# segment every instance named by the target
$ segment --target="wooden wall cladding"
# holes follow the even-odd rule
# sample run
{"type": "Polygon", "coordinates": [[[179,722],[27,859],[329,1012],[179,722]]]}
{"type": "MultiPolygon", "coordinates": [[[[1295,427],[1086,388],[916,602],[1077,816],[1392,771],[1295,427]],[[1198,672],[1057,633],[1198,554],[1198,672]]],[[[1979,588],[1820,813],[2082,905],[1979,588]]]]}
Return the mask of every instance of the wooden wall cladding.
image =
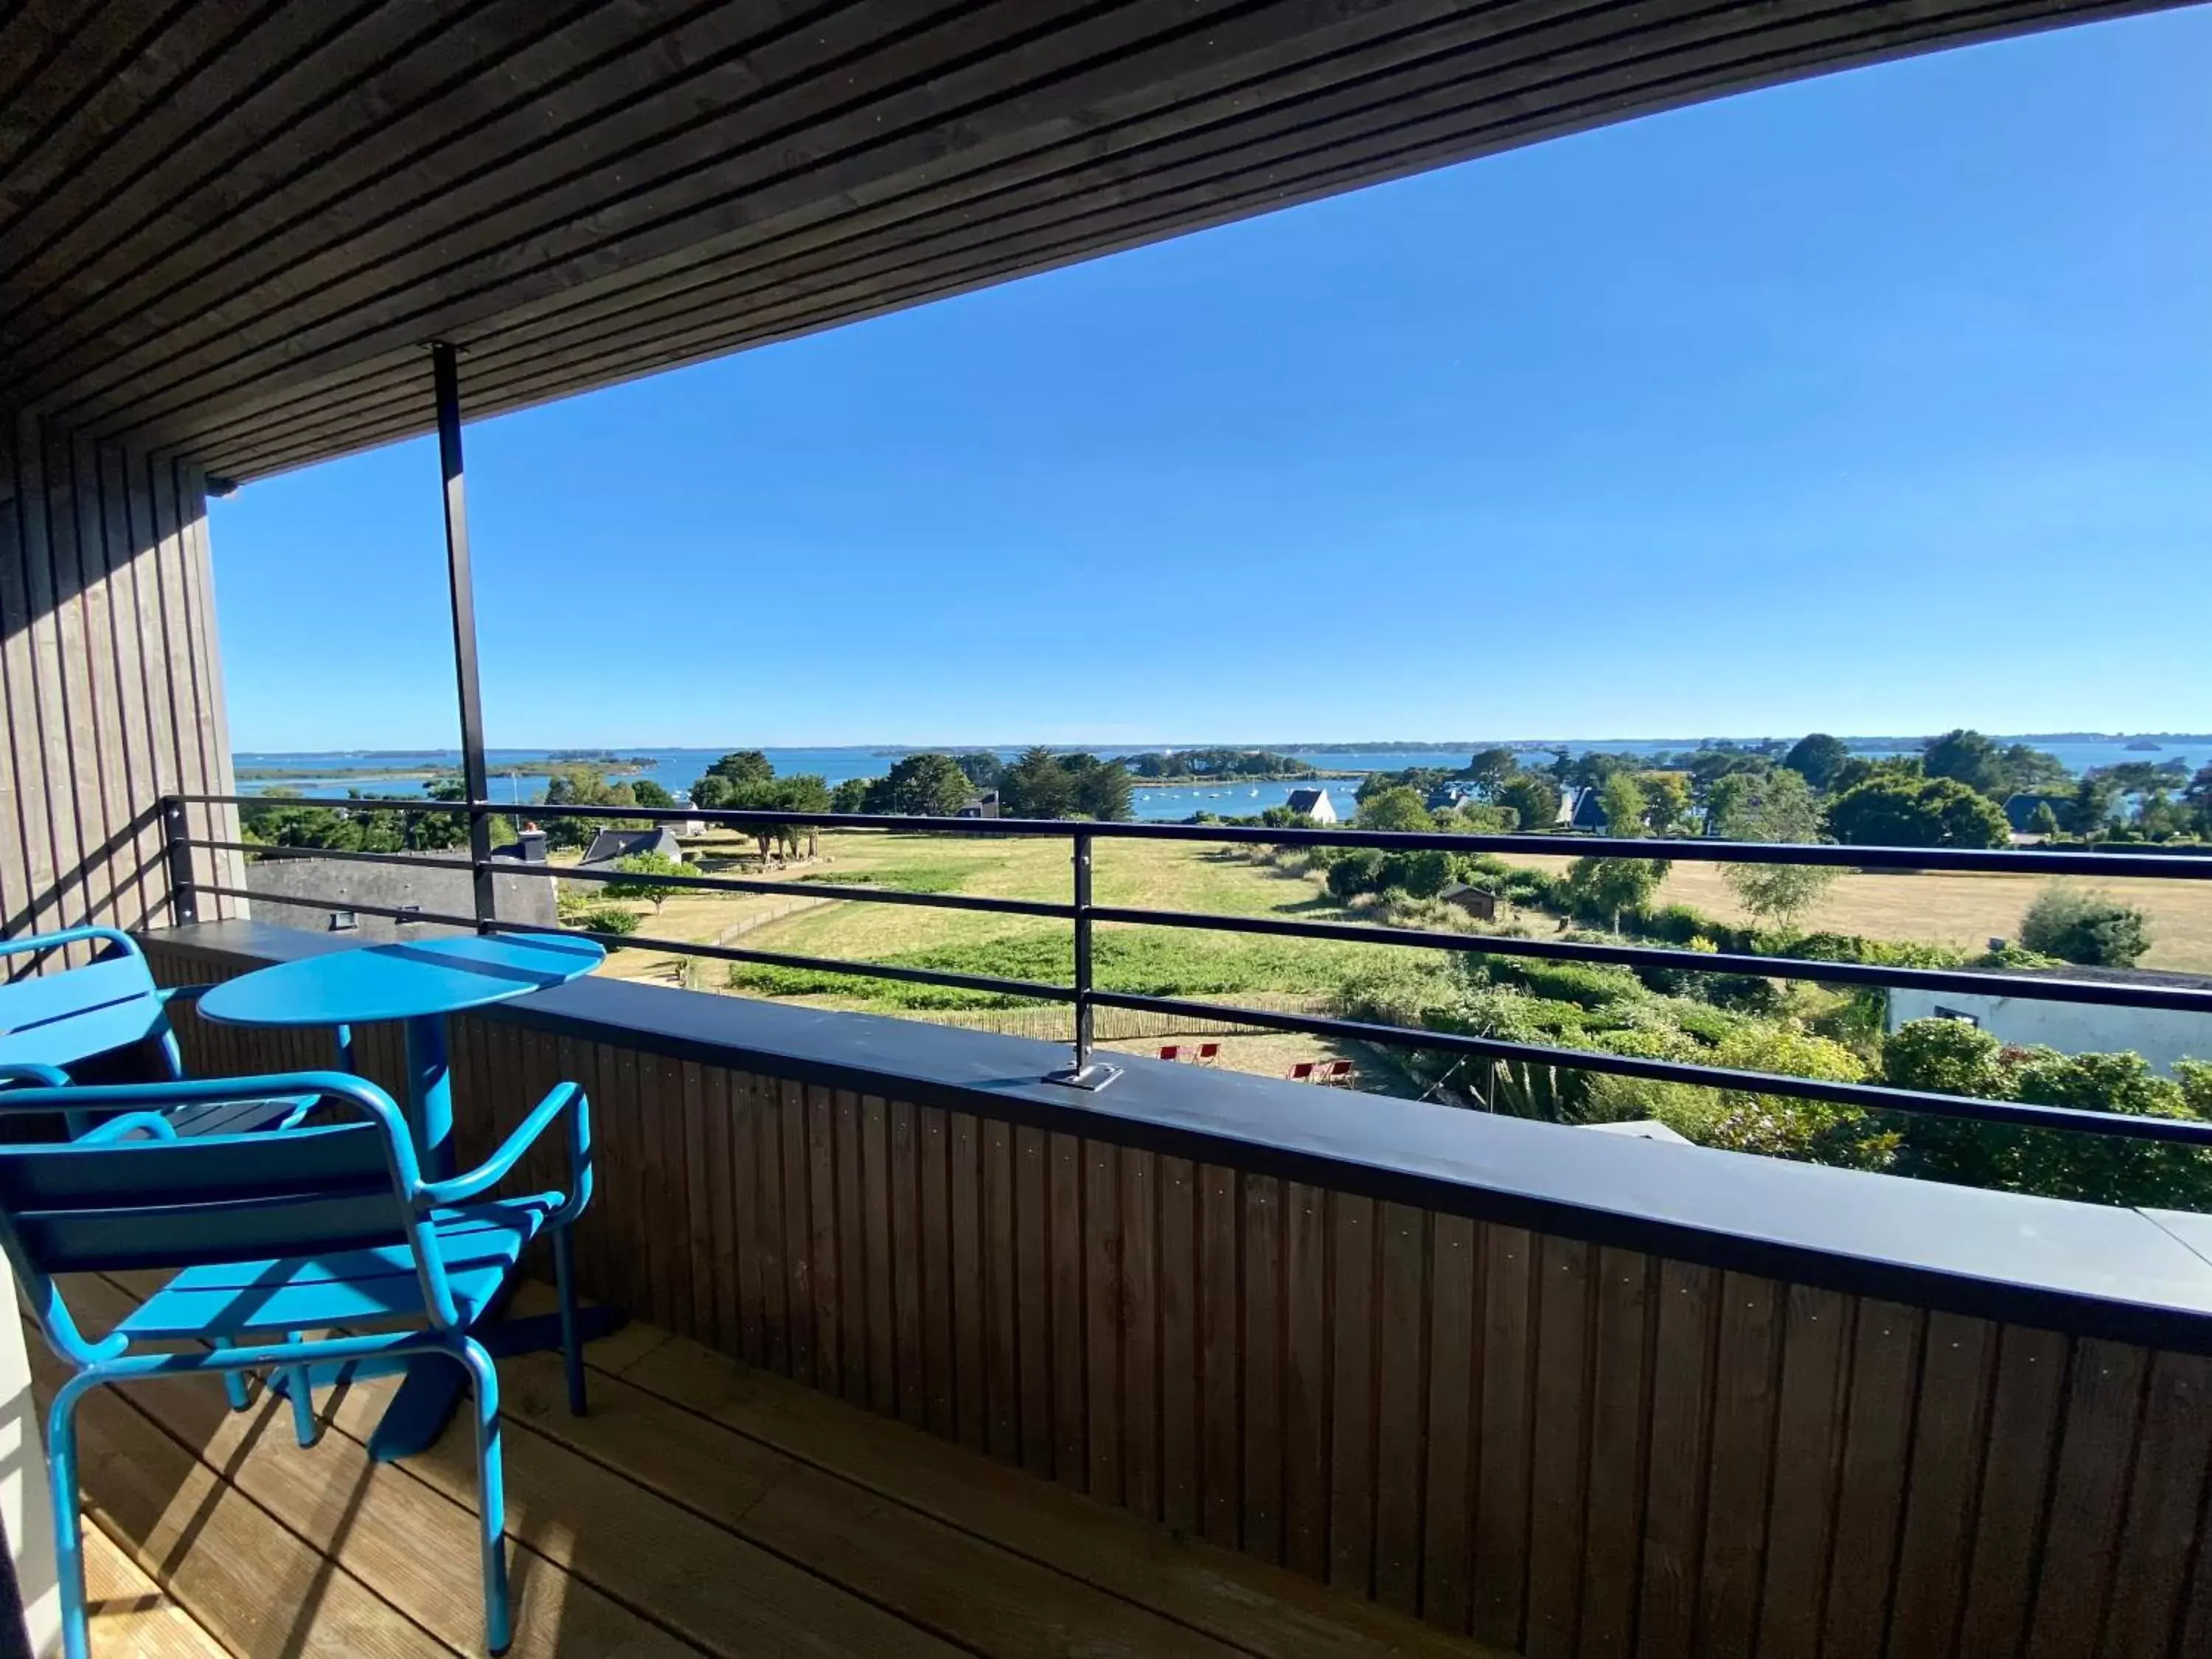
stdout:
{"type": "MultiPolygon", "coordinates": [[[[464,1156],[481,1154],[556,1080],[574,1078],[591,1092],[601,1182],[578,1245],[586,1289],[709,1346],[1146,1516],[1537,1659],[1559,1656],[2170,1656],[2212,1652],[2212,1561],[2201,1548],[2212,1436],[2212,1361],[1848,1296],[946,1110],[562,1036],[495,1017],[456,1021],[455,1066],[464,1156]]],[[[197,1064],[250,1069],[325,1062],[323,1039],[200,1030],[190,1034],[197,1064]]],[[[397,1080],[398,1042],[382,1030],[366,1035],[366,1069],[397,1080]]],[[[550,1148],[529,1165],[530,1179],[560,1184],[562,1155],[550,1148]]]]}
{"type": "MultiPolygon", "coordinates": [[[[98,446],[33,419],[0,410],[0,936],[15,937],[90,922],[134,929],[169,922],[169,886],[158,803],[167,793],[228,793],[233,786],[207,549],[204,479],[193,466],[98,446]]],[[[197,805],[189,811],[195,836],[235,840],[234,811],[197,805]]],[[[235,885],[215,861],[234,855],[198,853],[200,878],[235,885]]],[[[228,902],[210,894],[202,905],[204,920],[233,913],[228,902]]]]}

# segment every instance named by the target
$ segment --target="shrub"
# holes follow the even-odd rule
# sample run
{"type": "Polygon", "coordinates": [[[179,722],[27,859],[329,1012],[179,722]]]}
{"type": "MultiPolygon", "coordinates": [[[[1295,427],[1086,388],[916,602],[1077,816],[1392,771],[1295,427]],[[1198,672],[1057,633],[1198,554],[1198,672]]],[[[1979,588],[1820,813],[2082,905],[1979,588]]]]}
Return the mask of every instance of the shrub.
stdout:
{"type": "Polygon", "coordinates": [[[578,906],[562,918],[569,926],[587,932],[628,936],[635,933],[640,925],[640,918],[635,911],[616,905],[578,906]]]}
{"type": "Polygon", "coordinates": [[[1884,1082],[1899,1088],[1981,1097],[2002,1097],[2010,1092],[2009,1082],[2000,1062],[2001,1046],[1996,1037],[1964,1020],[1931,1018],[1910,1021],[1888,1037],[1881,1051],[1881,1073],[1884,1082]]]}
{"type": "Polygon", "coordinates": [[[2028,950],[2080,965],[2130,967],[2148,951],[2151,940],[2148,916],[2140,909],[2102,891],[2052,886],[2045,888],[2030,906],[2021,921],[2021,941],[2028,950]]]}
{"type": "Polygon", "coordinates": [[[1471,969],[1484,982],[1521,986],[1537,997],[1592,1010],[1644,996],[1644,988],[1633,972],[1620,966],[1500,956],[1483,959],[1471,969]]]}
{"type": "Polygon", "coordinates": [[[1349,900],[1358,895],[1376,890],[1384,856],[1371,848],[1352,849],[1335,860],[1328,868],[1326,882],[1329,893],[1340,901],[1349,900]]]}
{"type": "Polygon", "coordinates": [[[1376,884],[1380,890],[1400,889],[1416,897],[1433,897],[1455,878],[1453,855],[1441,850],[1389,853],[1382,858],[1376,876],[1376,884]]]}

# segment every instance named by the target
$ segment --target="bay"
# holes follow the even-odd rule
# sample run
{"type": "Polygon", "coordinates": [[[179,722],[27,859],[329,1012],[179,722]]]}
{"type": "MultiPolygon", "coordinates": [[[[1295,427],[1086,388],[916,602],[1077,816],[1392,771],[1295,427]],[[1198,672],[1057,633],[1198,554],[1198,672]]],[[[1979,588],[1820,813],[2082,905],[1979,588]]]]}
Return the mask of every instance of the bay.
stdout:
{"type": "MultiPolygon", "coordinates": [[[[356,788],[364,796],[417,799],[429,778],[459,770],[458,750],[241,751],[234,756],[241,793],[340,799],[356,788]],[[300,775],[259,780],[246,775],[270,769],[300,775]]],[[[586,751],[539,748],[489,750],[492,799],[526,805],[545,790],[548,763],[556,757],[602,762],[615,757],[637,764],[607,769],[622,777],[650,779],[681,795],[726,749],[640,747],[586,751]]],[[[1231,817],[1253,815],[1285,802],[1297,782],[1141,786],[1133,792],[1136,817],[1152,821],[1177,821],[1202,811],[1231,817]]],[[[2074,773],[2126,762],[2181,762],[2192,772],[2212,763],[2212,734],[2148,739],[2118,737],[2023,739],[2051,752],[2074,773]]],[[[1474,747],[1395,749],[1238,744],[1220,746],[1269,748],[1294,755],[1323,770],[1359,773],[1415,767],[1462,768],[1474,747]]],[[[830,783],[882,775],[908,748],[853,745],[765,749],[779,775],[818,774],[830,783]]],[[[1498,740],[1540,765],[1558,749],[1638,755],[1672,753],[1698,746],[1701,738],[1584,740],[1498,740]]],[[[1917,739],[1845,739],[1855,752],[1873,756],[1917,751],[1917,739]]],[[[1340,811],[1347,813],[1358,779],[1323,780],[1340,811]]],[[[1091,751],[1108,757],[1158,750],[1170,745],[1103,745],[1091,751]]],[[[1011,745],[991,751],[1010,762],[1020,750],[1011,745]]]]}

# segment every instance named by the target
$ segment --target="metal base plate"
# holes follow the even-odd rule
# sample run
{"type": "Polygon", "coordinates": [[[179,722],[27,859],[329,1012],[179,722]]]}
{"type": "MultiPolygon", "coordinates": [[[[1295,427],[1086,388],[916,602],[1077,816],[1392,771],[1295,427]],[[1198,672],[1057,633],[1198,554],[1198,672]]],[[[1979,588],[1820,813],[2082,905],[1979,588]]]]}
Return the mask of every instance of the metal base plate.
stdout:
{"type": "Polygon", "coordinates": [[[1103,1089],[1122,1075],[1121,1068],[1096,1060],[1079,1068],[1071,1067],[1047,1074],[1043,1081],[1094,1091],[1103,1089]]]}

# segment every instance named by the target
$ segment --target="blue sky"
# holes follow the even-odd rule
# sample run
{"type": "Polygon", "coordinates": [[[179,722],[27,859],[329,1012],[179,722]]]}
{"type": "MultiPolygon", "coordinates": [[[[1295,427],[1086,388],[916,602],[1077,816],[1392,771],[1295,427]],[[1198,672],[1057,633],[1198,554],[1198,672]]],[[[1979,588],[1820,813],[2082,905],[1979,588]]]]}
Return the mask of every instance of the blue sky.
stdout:
{"type": "MultiPolygon", "coordinates": [[[[2212,9],[2198,8],[1944,53],[1775,89],[1545,144],[469,427],[466,441],[489,738],[494,746],[1657,736],[2212,727],[2212,9]]],[[[234,739],[243,750],[446,744],[457,741],[433,444],[425,439],[252,484],[210,509],[234,739]]]]}

